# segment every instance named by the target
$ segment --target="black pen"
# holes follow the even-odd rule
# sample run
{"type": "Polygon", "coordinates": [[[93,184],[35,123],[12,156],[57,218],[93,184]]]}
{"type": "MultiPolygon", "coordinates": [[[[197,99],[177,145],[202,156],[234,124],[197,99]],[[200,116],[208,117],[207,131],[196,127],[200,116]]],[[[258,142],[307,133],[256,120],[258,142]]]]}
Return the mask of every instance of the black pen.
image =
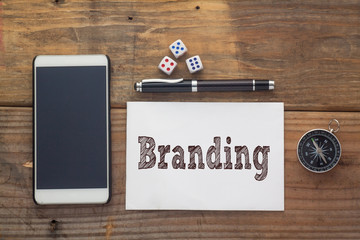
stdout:
{"type": "Polygon", "coordinates": [[[140,82],[134,83],[134,89],[139,92],[159,93],[164,92],[225,92],[248,91],[269,90],[273,90],[275,85],[274,81],[268,80],[241,79],[227,80],[202,80],[180,79],[145,79],[140,82]]]}

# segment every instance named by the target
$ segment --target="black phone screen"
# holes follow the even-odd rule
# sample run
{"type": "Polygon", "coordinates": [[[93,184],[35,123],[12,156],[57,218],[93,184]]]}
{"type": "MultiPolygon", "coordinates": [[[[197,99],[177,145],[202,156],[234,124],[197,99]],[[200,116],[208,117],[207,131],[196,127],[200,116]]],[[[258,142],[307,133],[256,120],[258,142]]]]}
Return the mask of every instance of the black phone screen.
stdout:
{"type": "Polygon", "coordinates": [[[74,67],[36,67],[35,94],[35,136],[36,159],[35,163],[36,171],[36,188],[41,189],[64,189],[87,188],[107,188],[108,170],[108,132],[107,89],[106,66],[78,66],[74,67]]]}

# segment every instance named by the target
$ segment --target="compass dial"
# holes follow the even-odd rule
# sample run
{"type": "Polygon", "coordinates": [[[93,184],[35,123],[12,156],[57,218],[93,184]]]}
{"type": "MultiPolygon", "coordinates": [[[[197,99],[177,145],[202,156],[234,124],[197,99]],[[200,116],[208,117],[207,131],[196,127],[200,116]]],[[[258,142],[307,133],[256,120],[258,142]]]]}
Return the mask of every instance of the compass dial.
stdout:
{"type": "Polygon", "coordinates": [[[332,169],[338,162],[340,158],[341,154],[341,146],[338,140],[335,135],[328,131],[320,129],[316,129],[305,133],[298,143],[298,147],[297,152],[300,163],[307,169],[313,172],[319,173],[326,172],[332,169]]]}

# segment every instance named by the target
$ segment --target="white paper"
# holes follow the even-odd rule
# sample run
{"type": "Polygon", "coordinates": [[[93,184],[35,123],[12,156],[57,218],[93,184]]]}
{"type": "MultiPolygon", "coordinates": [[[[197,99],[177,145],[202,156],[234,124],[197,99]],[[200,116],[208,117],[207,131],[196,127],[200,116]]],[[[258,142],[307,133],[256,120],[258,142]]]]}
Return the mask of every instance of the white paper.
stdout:
{"type": "MultiPolygon", "coordinates": [[[[280,211],[284,210],[284,110],[283,103],[203,103],[169,102],[127,102],[127,138],[126,161],[126,210],[263,210],[280,211]],[[201,146],[204,169],[199,168],[198,154],[193,153],[196,169],[189,169],[190,157],[190,151],[189,146],[201,146]],[[179,155],[183,148],[183,160],[186,168],[175,169],[172,163],[174,155],[179,155]],[[169,144],[169,153],[165,153],[164,161],[168,167],[159,166],[160,158],[159,145],[164,151],[169,144]],[[241,154],[241,150],[245,152],[248,150],[250,169],[245,169],[245,155],[241,154]],[[225,169],[226,156],[230,151],[231,169],[225,169]],[[253,157],[255,148],[260,150],[255,161],[253,157]],[[268,165],[263,164],[263,157],[267,158],[268,165]],[[238,159],[242,164],[242,170],[236,163],[238,159]],[[217,155],[220,159],[220,164],[216,159],[217,155]],[[153,160],[151,156],[155,156],[155,165],[153,160]],[[207,154],[209,150],[209,155],[207,163],[207,154]]],[[[181,166],[181,161],[175,160],[175,166],[181,166]]]]}

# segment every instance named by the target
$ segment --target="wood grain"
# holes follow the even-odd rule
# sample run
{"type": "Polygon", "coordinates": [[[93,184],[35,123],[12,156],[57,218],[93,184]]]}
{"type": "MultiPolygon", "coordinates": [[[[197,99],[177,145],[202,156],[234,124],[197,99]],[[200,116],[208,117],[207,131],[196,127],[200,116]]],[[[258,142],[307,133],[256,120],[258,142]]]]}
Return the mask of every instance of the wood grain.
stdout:
{"type": "Polygon", "coordinates": [[[23,165],[32,159],[32,108],[0,108],[0,239],[24,238],[29,239],[46,239],[50,238],[71,239],[196,239],[204,238],[209,239],[251,238],[316,239],[324,238],[331,239],[360,239],[360,147],[360,113],[338,112],[299,112],[289,111],[285,112],[285,212],[217,211],[125,211],[125,152],[126,130],[126,109],[115,109],[111,110],[112,132],[112,149],[113,195],[110,204],[102,206],[36,206],[32,199],[32,169],[23,165]],[[329,119],[336,117],[341,122],[341,129],[337,134],[343,149],[341,160],[333,170],[324,174],[310,173],[301,166],[296,157],[296,147],[298,140],[305,131],[314,128],[326,128],[329,119]]]}
{"type": "Polygon", "coordinates": [[[4,46],[0,48],[0,55],[3,59],[0,63],[0,106],[32,106],[32,58],[39,54],[82,54],[99,53],[108,54],[112,61],[111,103],[113,107],[125,107],[126,101],[169,101],[278,101],[285,102],[285,110],[359,111],[360,107],[360,1],[196,1],[123,1],[37,0],[33,1],[13,0],[1,0],[0,38],[4,46]],[[171,55],[168,45],[178,38],[182,39],[190,51],[186,55],[178,60],[179,65],[171,77],[193,77],[199,79],[221,79],[244,78],[273,79],[276,83],[276,91],[269,93],[265,93],[160,94],[140,94],[133,91],[134,82],[147,78],[167,77],[156,68],[164,55],[171,55]],[[190,75],[185,65],[185,58],[199,54],[206,69],[198,74],[190,75]]]}

